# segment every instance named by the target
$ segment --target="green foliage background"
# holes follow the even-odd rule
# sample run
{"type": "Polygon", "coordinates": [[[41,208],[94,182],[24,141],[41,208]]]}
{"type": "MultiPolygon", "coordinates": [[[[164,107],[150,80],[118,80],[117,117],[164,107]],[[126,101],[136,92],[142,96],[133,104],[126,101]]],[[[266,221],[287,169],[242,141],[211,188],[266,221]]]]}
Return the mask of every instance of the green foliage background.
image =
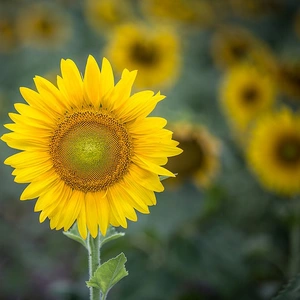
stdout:
{"type": "MultiPolygon", "coordinates": [[[[291,224],[300,220],[289,199],[283,199],[264,190],[247,168],[243,155],[232,138],[218,103],[218,89],[222,74],[213,63],[211,55],[211,38],[214,30],[210,28],[198,30],[186,28],[181,37],[184,46],[182,57],[183,66],[179,79],[173,87],[161,92],[169,97],[156,109],[155,114],[164,116],[171,121],[189,119],[206,125],[215,136],[222,140],[221,170],[213,186],[206,190],[199,190],[191,182],[187,182],[174,191],[167,191],[157,196],[158,204],[150,209],[151,215],[140,215],[137,223],[130,222],[125,236],[104,246],[102,254],[103,262],[123,251],[127,257],[126,267],[130,274],[110,291],[109,299],[136,300],[217,300],[224,299],[255,300],[272,299],[289,279],[288,268],[290,257],[290,236],[291,224]]],[[[25,185],[14,183],[10,167],[0,164],[0,299],[13,300],[41,299],[50,300],[64,300],[87,299],[88,293],[85,283],[88,279],[86,250],[79,244],[67,238],[60,232],[50,230],[48,222],[39,225],[38,214],[33,212],[35,201],[22,202],[18,200],[25,185]]],[[[14,111],[13,103],[24,102],[19,93],[19,86],[33,87],[32,78],[36,75],[44,75],[49,71],[59,72],[59,62],[61,58],[71,58],[83,69],[87,56],[92,53],[100,63],[106,40],[90,28],[83,13],[83,1],[56,1],[62,12],[71,15],[73,22],[73,36],[66,46],[57,50],[43,50],[21,46],[0,55],[0,90],[1,94],[0,119],[2,124],[9,122],[8,112],[14,111]]],[[[300,5],[298,0],[280,0],[281,9],[251,21],[232,14],[225,20],[227,24],[236,24],[247,28],[266,42],[279,57],[289,55],[300,59],[300,41],[293,31],[293,20],[300,5]]],[[[31,5],[29,1],[2,1],[0,3],[0,11],[8,6],[13,7],[17,13],[21,5],[31,5]]],[[[0,142],[0,162],[15,152],[0,142]]],[[[277,299],[300,299],[292,293],[290,297],[277,299]]],[[[130,1],[131,6],[137,7],[137,1],[130,1]]],[[[0,126],[0,135],[7,131],[0,126]]]]}

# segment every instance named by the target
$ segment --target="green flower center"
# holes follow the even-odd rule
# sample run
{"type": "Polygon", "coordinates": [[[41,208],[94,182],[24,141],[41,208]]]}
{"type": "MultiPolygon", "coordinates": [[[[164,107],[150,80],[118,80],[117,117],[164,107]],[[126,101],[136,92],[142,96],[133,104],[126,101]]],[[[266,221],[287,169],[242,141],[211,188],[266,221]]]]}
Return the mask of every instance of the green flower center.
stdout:
{"type": "Polygon", "coordinates": [[[50,145],[50,151],[53,161],[54,168],[64,182],[74,189],[86,192],[94,192],[105,189],[122,178],[127,171],[131,160],[131,143],[126,128],[115,119],[107,114],[101,112],[83,111],[74,113],[65,117],[58,127],[53,136],[50,145]]]}

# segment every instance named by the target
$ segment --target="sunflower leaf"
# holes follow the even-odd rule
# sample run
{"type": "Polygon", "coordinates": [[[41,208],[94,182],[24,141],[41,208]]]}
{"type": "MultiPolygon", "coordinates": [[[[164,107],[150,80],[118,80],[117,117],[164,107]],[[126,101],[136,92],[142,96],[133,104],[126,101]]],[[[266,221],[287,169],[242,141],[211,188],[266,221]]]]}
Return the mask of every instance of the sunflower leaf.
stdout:
{"type": "MultiPolygon", "coordinates": [[[[165,176],[161,175],[160,177],[159,175],[159,180],[161,181],[165,180],[169,178],[174,178],[170,176],[165,176]]],[[[179,173],[174,173],[175,176],[179,175],[177,174],[179,173]]]]}
{"type": "Polygon", "coordinates": [[[75,223],[72,228],[68,231],[64,231],[63,234],[67,236],[69,238],[78,242],[83,245],[87,250],[88,248],[86,240],[83,239],[80,234],[77,227],[77,224],[75,223]]]}
{"type": "Polygon", "coordinates": [[[124,236],[126,234],[122,232],[117,232],[114,227],[110,226],[109,227],[105,236],[102,236],[101,234],[100,241],[101,247],[106,243],[108,242],[124,236]]]}
{"type": "Polygon", "coordinates": [[[115,284],[128,275],[128,271],[126,270],[125,265],[127,259],[123,252],[116,257],[111,259],[99,266],[92,277],[86,283],[88,287],[92,287],[100,289],[103,294],[103,298],[105,299],[109,291],[115,284]]]}

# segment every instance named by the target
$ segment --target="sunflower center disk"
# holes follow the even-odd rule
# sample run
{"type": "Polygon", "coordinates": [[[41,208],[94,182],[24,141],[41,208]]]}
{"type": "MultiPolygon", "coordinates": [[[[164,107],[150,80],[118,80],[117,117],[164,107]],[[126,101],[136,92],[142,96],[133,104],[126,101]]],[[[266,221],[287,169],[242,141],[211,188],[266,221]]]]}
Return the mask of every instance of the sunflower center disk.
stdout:
{"type": "Polygon", "coordinates": [[[293,165],[300,162],[300,139],[295,137],[291,137],[281,141],[278,148],[278,153],[281,160],[281,161],[287,165],[293,165]]]}
{"type": "Polygon", "coordinates": [[[85,111],[83,112],[77,112],[67,116],[59,126],[52,138],[50,148],[55,170],[63,181],[72,188],[78,190],[85,192],[94,192],[102,190],[113,184],[123,177],[127,170],[130,163],[131,155],[131,143],[126,128],[109,115],[96,112],[85,111]]]}

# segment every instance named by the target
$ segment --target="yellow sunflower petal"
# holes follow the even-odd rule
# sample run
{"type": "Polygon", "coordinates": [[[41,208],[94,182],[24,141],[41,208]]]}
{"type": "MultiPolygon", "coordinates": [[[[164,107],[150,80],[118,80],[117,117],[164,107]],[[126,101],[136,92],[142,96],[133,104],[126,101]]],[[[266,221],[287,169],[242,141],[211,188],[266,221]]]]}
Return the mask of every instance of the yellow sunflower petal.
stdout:
{"type": "Polygon", "coordinates": [[[63,81],[67,95],[67,98],[72,100],[76,107],[78,106],[80,107],[84,98],[83,95],[83,81],[80,73],[77,67],[73,61],[69,59],[66,60],[62,59],[61,62],[61,69],[63,81]]]}
{"type": "MultiPolygon", "coordinates": [[[[156,205],[156,198],[154,192],[149,190],[146,188],[142,186],[135,181],[134,181],[132,177],[128,176],[125,176],[123,180],[124,180],[125,186],[127,191],[134,200],[135,202],[141,204],[139,205],[145,204],[149,206],[156,205]]],[[[148,212],[144,212],[142,213],[146,213],[148,212]]]]}
{"type": "Polygon", "coordinates": [[[56,179],[53,177],[51,176],[47,178],[46,177],[44,181],[40,182],[39,181],[33,182],[28,185],[23,192],[20,197],[20,200],[26,200],[33,199],[38,197],[46,191],[47,189],[48,188],[56,184],[56,179]]]}
{"type": "Polygon", "coordinates": [[[165,189],[164,188],[157,175],[151,172],[141,168],[133,164],[130,168],[129,171],[130,176],[132,176],[133,180],[137,182],[144,187],[150,190],[152,190],[157,192],[161,192],[165,189]]]}
{"type": "Polygon", "coordinates": [[[118,204],[118,199],[116,199],[116,196],[112,193],[110,189],[109,189],[107,193],[107,197],[111,210],[111,212],[115,219],[118,223],[120,225],[124,228],[127,228],[127,223],[122,207],[121,208],[118,204]]]}
{"type": "MultiPolygon", "coordinates": [[[[114,205],[121,208],[120,210],[126,218],[132,221],[136,221],[137,220],[137,216],[132,206],[129,205],[123,198],[123,194],[118,186],[113,186],[111,187],[110,188],[110,192],[113,196],[114,205]]],[[[125,227],[124,226],[120,223],[123,227],[125,227]]]]}
{"type": "Polygon", "coordinates": [[[111,66],[109,62],[106,58],[103,58],[101,70],[100,79],[100,96],[102,100],[102,102],[101,104],[105,107],[109,106],[109,98],[106,98],[106,95],[113,89],[114,85],[114,77],[113,72],[111,66]]]}
{"type": "Polygon", "coordinates": [[[96,201],[94,194],[95,193],[87,193],[85,196],[85,206],[87,218],[87,226],[92,237],[95,238],[98,234],[98,217],[96,201]]]}
{"type": "Polygon", "coordinates": [[[83,83],[84,85],[84,90],[87,96],[89,101],[93,104],[95,108],[99,108],[101,99],[100,96],[100,70],[98,65],[96,61],[93,56],[89,55],[85,71],[83,83]]]}
{"type": "Polygon", "coordinates": [[[96,207],[97,207],[98,215],[98,224],[99,224],[102,235],[106,236],[107,229],[109,225],[110,215],[110,207],[108,201],[106,197],[106,193],[102,191],[103,192],[99,192],[95,193],[96,207]]]}
{"type": "Polygon", "coordinates": [[[142,168],[150,171],[159,175],[169,176],[170,177],[175,177],[175,175],[171,172],[164,168],[151,162],[151,161],[141,157],[142,156],[136,156],[133,158],[133,162],[142,168]]]}
{"type": "Polygon", "coordinates": [[[51,158],[47,152],[38,152],[38,154],[35,152],[24,151],[13,155],[7,158],[4,162],[4,164],[9,165],[10,165],[15,168],[17,167],[20,168],[28,167],[37,165],[45,163],[50,161],[51,158]]]}
{"type": "Polygon", "coordinates": [[[85,206],[83,205],[78,217],[77,223],[77,227],[80,234],[83,239],[86,239],[87,237],[87,225],[86,213],[85,206]]]}

